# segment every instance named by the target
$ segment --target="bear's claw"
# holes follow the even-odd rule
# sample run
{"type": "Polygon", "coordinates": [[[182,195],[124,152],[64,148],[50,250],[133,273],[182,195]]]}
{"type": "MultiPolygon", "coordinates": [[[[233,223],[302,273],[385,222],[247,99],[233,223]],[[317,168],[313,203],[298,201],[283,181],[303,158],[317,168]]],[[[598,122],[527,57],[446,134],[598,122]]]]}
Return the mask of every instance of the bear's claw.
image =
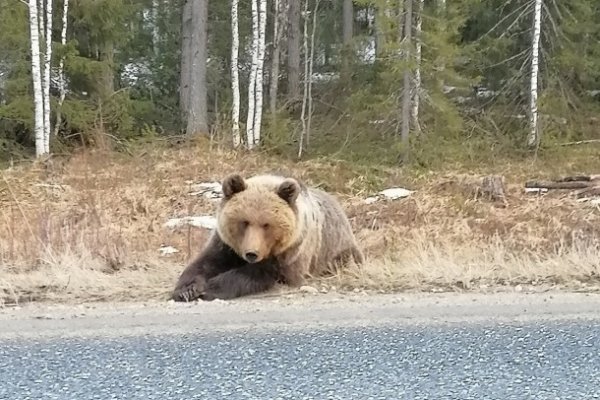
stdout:
{"type": "Polygon", "coordinates": [[[189,284],[181,286],[174,291],[171,298],[175,301],[179,301],[190,302],[200,298],[200,297],[204,291],[204,281],[200,282],[195,281],[189,284]]]}

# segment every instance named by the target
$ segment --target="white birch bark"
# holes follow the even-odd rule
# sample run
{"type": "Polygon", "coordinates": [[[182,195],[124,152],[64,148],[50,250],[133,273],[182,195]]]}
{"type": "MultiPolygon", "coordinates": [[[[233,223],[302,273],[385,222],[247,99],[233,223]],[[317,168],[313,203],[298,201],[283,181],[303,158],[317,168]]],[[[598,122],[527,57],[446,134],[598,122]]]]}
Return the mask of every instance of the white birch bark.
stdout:
{"type": "Polygon", "coordinates": [[[240,146],[241,142],[239,123],[240,99],[239,76],[239,67],[238,63],[239,49],[239,34],[238,11],[238,0],[231,0],[231,6],[232,18],[231,22],[232,36],[231,61],[232,89],[233,104],[232,105],[232,128],[233,144],[236,149],[240,146]]]}
{"type": "Polygon", "coordinates": [[[276,110],[278,89],[279,75],[280,51],[280,45],[282,37],[282,30],[280,26],[281,24],[282,9],[285,9],[285,3],[282,7],[282,0],[275,0],[274,9],[275,15],[274,15],[273,38],[273,42],[271,70],[269,93],[269,109],[271,114],[275,114],[276,110]]]}
{"type": "MultiPolygon", "coordinates": [[[[401,140],[403,149],[403,161],[407,163],[409,154],[410,125],[412,92],[411,90],[412,82],[410,69],[406,66],[405,68],[403,84],[402,122],[401,140]]],[[[406,49],[404,50],[405,62],[409,63],[411,55],[410,47],[412,44],[412,0],[406,0],[405,5],[404,32],[404,40],[406,44],[406,49]]]]}
{"type": "Polygon", "coordinates": [[[52,47],[52,32],[53,10],[53,4],[52,0],[46,0],[45,8],[46,6],[45,15],[46,13],[45,23],[45,40],[46,46],[44,64],[43,93],[44,101],[44,151],[49,154],[50,129],[51,131],[50,118],[50,82],[52,47]]]}
{"type": "Polygon", "coordinates": [[[528,147],[535,147],[539,143],[538,120],[538,106],[537,102],[538,98],[538,84],[539,62],[539,47],[541,27],[542,0],[535,0],[533,30],[532,51],[531,72],[530,95],[530,131],[527,140],[528,147]]]}
{"type": "Polygon", "coordinates": [[[41,77],[40,40],[38,5],[37,0],[29,0],[28,5],[29,6],[30,32],[31,61],[34,98],[34,125],[36,152],[36,156],[39,157],[45,154],[44,139],[44,125],[43,102],[43,95],[41,77]]]}
{"type": "MultiPolygon", "coordinates": [[[[308,71],[308,57],[305,57],[304,70],[304,90],[301,114],[302,130],[299,140],[298,154],[298,158],[301,158],[303,153],[305,137],[306,137],[307,131],[306,111],[308,99],[308,84],[309,80],[308,71]]],[[[303,35],[303,40],[304,54],[308,56],[308,0],[304,0],[304,9],[303,16],[304,20],[303,35]]]]}
{"type": "Polygon", "coordinates": [[[248,149],[253,150],[255,141],[254,138],[254,123],[256,103],[256,72],[258,64],[258,43],[259,35],[258,12],[257,0],[251,0],[252,2],[252,50],[252,56],[251,69],[249,78],[248,97],[248,111],[246,127],[247,145],[248,149]]]}
{"type": "Polygon", "coordinates": [[[422,48],[422,16],[424,5],[424,0],[417,0],[418,2],[417,11],[415,17],[415,57],[416,65],[414,81],[414,92],[412,104],[412,121],[417,133],[420,133],[419,113],[421,84],[421,70],[422,48]]]}
{"type": "MultiPolygon", "coordinates": [[[[45,0],[38,0],[38,24],[39,34],[40,56],[41,61],[40,68],[41,79],[42,89],[42,112],[45,119],[45,109],[46,111],[45,98],[45,45],[44,47],[46,31],[45,26],[45,0]]],[[[44,122],[43,128],[43,132],[44,139],[46,134],[46,127],[44,122]]],[[[44,148],[45,146],[45,138],[44,140],[44,148]]]]}
{"type": "MultiPolygon", "coordinates": [[[[64,56],[61,56],[59,63],[58,72],[59,97],[58,104],[58,108],[56,112],[56,124],[54,130],[54,135],[56,136],[60,128],[62,122],[62,118],[61,109],[65,99],[66,95],[66,88],[64,72],[64,56]]],[[[61,38],[61,45],[66,46],[68,23],[68,18],[69,0],[64,0],[63,5],[62,25],[61,38]]]]}
{"type": "Polygon", "coordinates": [[[260,0],[259,15],[259,38],[258,43],[256,76],[255,87],[255,93],[256,101],[253,133],[254,147],[258,146],[260,142],[261,134],[263,99],[263,78],[265,51],[265,38],[266,30],[267,8],[267,0],[260,0]]]}
{"type": "Polygon", "coordinates": [[[310,50],[310,54],[308,58],[308,73],[305,78],[308,82],[308,89],[307,93],[308,99],[308,115],[307,119],[306,142],[306,146],[308,147],[310,143],[310,138],[313,108],[312,87],[313,66],[314,62],[314,53],[315,41],[316,29],[318,13],[318,9],[320,4],[320,0],[316,0],[315,5],[313,12],[312,28],[310,50]]]}

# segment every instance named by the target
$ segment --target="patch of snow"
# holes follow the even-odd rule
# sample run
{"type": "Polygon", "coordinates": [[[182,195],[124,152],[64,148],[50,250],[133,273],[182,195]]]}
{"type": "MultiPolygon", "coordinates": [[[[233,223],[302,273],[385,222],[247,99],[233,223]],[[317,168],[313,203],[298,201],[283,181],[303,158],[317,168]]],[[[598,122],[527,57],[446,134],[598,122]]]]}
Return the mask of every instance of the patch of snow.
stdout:
{"type": "Polygon", "coordinates": [[[312,79],[311,77],[313,83],[324,82],[332,82],[338,79],[339,79],[339,74],[334,72],[315,72],[311,75],[312,79]]]}
{"type": "Polygon", "coordinates": [[[546,188],[525,188],[525,192],[528,193],[544,193],[548,192],[548,189],[546,188]]]}
{"type": "Polygon", "coordinates": [[[298,289],[302,292],[305,293],[313,294],[317,294],[319,290],[311,286],[302,286],[298,289]]]}
{"type": "Polygon", "coordinates": [[[169,219],[164,225],[165,227],[173,229],[179,228],[187,225],[211,230],[216,228],[216,218],[213,216],[187,216],[189,217],[175,218],[169,219]]]}
{"type": "Polygon", "coordinates": [[[162,256],[166,256],[171,254],[178,253],[179,251],[179,250],[171,246],[164,246],[164,245],[159,248],[159,252],[160,252],[162,256]]]}
{"type": "Polygon", "coordinates": [[[394,199],[404,198],[409,196],[414,192],[404,188],[388,188],[378,193],[389,199],[396,200],[394,199]]]}
{"type": "Polygon", "coordinates": [[[395,188],[390,188],[383,190],[379,192],[374,196],[368,197],[363,201],[367,204],[371,204],[376,202],[383,198],[390,200],[395,200],[408,197],[415,192],[404,188],[397,187],[395,188]]]}
{"type": "Polygon", "coordinates": [[[221,183],[217,182],[203,182],[205,183],[191,184],[190,188],[192,192],[188,193],[192,196],[197,196],[202,195],[206,198],[213,199],[217,199],[221,198],[223,194],[222,191],[222,187],[221,183]]]}

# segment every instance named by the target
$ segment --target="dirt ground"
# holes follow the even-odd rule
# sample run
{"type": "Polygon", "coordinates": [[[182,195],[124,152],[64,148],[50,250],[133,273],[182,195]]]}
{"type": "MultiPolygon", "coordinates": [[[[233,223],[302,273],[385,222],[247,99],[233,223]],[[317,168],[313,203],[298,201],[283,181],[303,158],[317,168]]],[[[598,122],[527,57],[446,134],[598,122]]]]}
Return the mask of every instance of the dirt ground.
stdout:
{"type": "Polygon", "coordinates": [[[186,226],[174,230],[165,226],[168,219],[213,214],[215,200],[194,193],[194,183],[217,182],[230,172],[241,172],[246,175],[272,171],[288,172],[310,184],[329,190],[340,199],[367,257],[367,263],[359,268],[351,267],[334,276],[311,281],[307,284],[324,293],[361,292],[379,293],[486,292],[498,290],[542,291],[547,289],[591,292],[600,289],[600,207],[594,202],[582,202],[569,191],[553,191],[543,195],[524,192],[524,180],[585,172],[575,163],[533,167],[526,163],[515,163],[501,169],[462,170],[457,167],[448,172],[410,173],[399,168],[369,167],[328,160],[315,160],[296,163],[262,155],[237,155],[223,150],[187,147],[170,149],[141,150],[131,155],[82,152],[71,157],[40,164],[16,166],[2,171],[0,182],[0,305],[24,304],[33,301],[72,303],[103,301],[165,301],[184,265],[197,254],[209,233],[207,229],[186,226]],[[505,180],[505,199],[494,202],[478,194],[472,185],[489,174],[502,175],[505,180]],[[364,201],[380,191],[392,187],[401,187],[415,191],[409,197],[395,200],[364,201]],[[176,252],[164,255],[160,249],[166,247],[175,248],[176,252]]]}

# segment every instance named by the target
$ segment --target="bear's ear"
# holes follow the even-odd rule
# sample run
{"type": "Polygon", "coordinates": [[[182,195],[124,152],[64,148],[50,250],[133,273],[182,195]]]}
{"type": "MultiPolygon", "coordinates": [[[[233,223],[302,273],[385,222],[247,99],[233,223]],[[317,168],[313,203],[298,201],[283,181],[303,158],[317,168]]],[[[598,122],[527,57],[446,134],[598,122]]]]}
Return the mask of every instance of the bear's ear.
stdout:
{"type": "Polygon", "coordinates": [[[222,183],[222,189],[225,199],[230,199],[234,195],[245,190],[246,186],[244,179],[238,174],[231,174],[224,179],[222,183]]]}
{"type": "Polygon", "coordinates": [[[299,183],[295,179],[287,178],[280,185],[277,190],[277,194],[285,201],[290,204],[294,203],[298,196],[301,190],[299,183]]]}

